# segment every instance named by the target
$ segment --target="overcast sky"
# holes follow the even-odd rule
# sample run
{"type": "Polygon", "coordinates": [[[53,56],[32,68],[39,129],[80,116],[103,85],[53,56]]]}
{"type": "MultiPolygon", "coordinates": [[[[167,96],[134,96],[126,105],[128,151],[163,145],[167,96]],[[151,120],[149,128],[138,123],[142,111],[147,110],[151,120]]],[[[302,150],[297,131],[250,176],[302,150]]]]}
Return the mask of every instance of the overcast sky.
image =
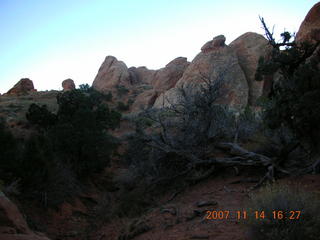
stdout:
{"type": "Polygon", "coordinates": [[[41,90],[61,89],[61,83],[64,79],[72,78],[77,85],[84,83],[91,84],[105,56],[112,55],[125,62],[128,67],[135,66],[146,66],[150,69],[157,69],[164,66],[173,59],[180,56],[187,57],[190,62],[199,51],[203,44],[217,35],[224,34],[228,44],[242,34],[249,31],[257,32],[263,34],[259,20],[259,15],[263,16],[269,26],[275,25],[276,32],[280,33],[285,29],[289,31],[297,31],[306,14],[317,1],[309,0],[269,0],[265,1],[257,0],[228,0],[224,1],[216,0],[109,0],[0,0],[0,93],[6,92],[21,78],[27,77],[33,80],[36,89],[41,90]]]}

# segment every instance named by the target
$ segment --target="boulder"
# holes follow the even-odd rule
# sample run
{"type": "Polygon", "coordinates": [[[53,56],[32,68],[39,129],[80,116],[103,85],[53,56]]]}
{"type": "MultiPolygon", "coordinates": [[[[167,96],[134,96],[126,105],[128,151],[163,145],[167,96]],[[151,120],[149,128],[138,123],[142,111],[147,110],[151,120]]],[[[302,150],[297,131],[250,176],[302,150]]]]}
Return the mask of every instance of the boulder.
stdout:
{"type": "Polygon", "coordinates": [[[136,112],[144,109],[152,107],[158,95],[157,92],[152,89],[151,90],[147,90],[144,92],[138,95],[133,104],[131,110],[132,112],[136,112]]]}
{"type": "Polygon", "coordinates": [[[256,105],[257,100],[263,93],[264,83],[264,79],[261,81],[255,81],[255,75],[260,57],[267,58],[271,54],[272,48],[268,43],[268,42],[262,35],[255,33],[251,32],[247,32],[239,37],[235,40],[229,45],[235,52],[237,55],[239,64],[243,71],[247,81],[249,89],[248,103],[253,106],[256,105]]]}
{"type": "Polygon", "coordinates": [[[7,94],[14,95],[25,95],[31,92],[37,91],[34,88],[33,81],[28,78],[22,78],[19,82],[15,84],[13,88],[10,89],[7,93],[7,94]]]}
{"type": "Polygon", "coordinates": [[[300,27],[298,32],[297,32],[295,40],[298,42],[309,42],[313,44],[320,41],[320,2],[319,2],[313,6],[306,16],[300,27]]]}
{"type": "Polygon", "coordinates": [[[157,71],[155,75],[153,82],[152,80],[152,84],[154,87],[155,91],[161,93],[174,87],[178,81],[182,76],[184,72],[189,65],[190,64],[185,57],[178,57],[170,62],[163,68],[157,71]]]}
{"type": "Polygon", "coordinates": [[[153,107],[155,108],[159,108],[168,107],[172,105],[176,104],[180,102],[182,98],[181,91],[180,92],[178,88],[172,88],[168,90],[167,91],[160,94],[155,101],[153,107]]]}
{"type": "Polygon", "coordinates": [[[130,79],[130,83],[134,85],[139,84],[144,84],[151,85],[151,83],[154,79],[155,75],[157,72],[157,70],[150,70],[144,66],[136,68],[137,67],[130,67],[129,69],[130,79]]]}
{"type": "Polygon", "coordinates": [[[236,109],[240,109],[246,106],[248,102],[248,84],[244,74],[239,64],[236,52],[231,47],[224,45],[225,37],[221,35],[206,43],[201,49],[202,51],[198,54],[184,72],[183,75],[177,83],[176,86],[163,94],[156,100],[154,107],[158,107],[171,105],[173,103],[179,102],[180,94],[179,88],[188,89],[192,89],[194,94],[199,88],[200,84],[204,84],[205,81],[209,81],[213,82],[221,78],[221,86],[220,90],[221,96],[218,100],[219,103],[226,104],[236,109]]]}
{"type": "Polygon", "coordinates": [[[92,87],[97,90],[102,92],[106,92],[115,87],[118,85],[121,85],[126,86],[130,85],[130,75],[127,67],[125,63],[121,61],[118,61],[115,57],[111,56],[107,56],[99,69],[98,73],[93,82],[92,87]]]}
{"type": "Polygon", "coordinates": [[[63,91],[68,91],[73,90],[75,89],[75,85],[73,80],[71,79],[67,79],[62,82],[63,91]]]}
{"type": "Polygon", "coordinates": [[[0,239],[13,240],[50,240],[41,233],[36,233],[30,230],[25,220],[16,205],[12,202],[0,191],[0,239]]]}
{"type": "Polygon", "coordinates": [[[226,46],[225,45],[225,43],[226,39],[224,35],[218,35],[220,36],[216,36],[213,40],[208,41],[207,43],[202,46],[201,51],[205,53],[208,52],[209,52],[218,48],[226,46]]]}

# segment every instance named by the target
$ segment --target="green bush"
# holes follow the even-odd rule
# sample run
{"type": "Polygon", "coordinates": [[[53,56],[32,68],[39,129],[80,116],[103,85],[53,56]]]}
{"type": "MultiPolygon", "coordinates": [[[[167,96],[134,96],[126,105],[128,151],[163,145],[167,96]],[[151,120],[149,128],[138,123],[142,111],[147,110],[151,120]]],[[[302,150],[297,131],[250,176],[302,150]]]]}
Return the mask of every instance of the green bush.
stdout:
{"type": "Polygon", "coordinates": [[[118,96],[120,96],[120,97],[127,94],[129,91],[125,86],[121,85],[117,85],[116,87],[118,96]]]}
{"type": "Polygon", "coordinates": [[[10,180],[13,171],[18,168],[20,157],[20,152],[19,143],[14,137],[10,131],[8,130],[4,120],[0,119],[0,153],[1,151],[0,158],[0,171],[1,179],[5,181],[10,180]]]}
{"type": "Polygon", "coordinates": [[[315,160],[319,154],[320,145],[318,140],[320,136],[320,129],[319,125],[320,117],[320,70],[318,66],[319,62],[317,48],[320,44],[315,44],[290,42],[291,36],[287,31],[281,34],[282,41],[277,43],[266,26],[263,17],[261,20],[270,44],[273,48],[270,59],[260,59],[256,75],[256,80],[261,80],[263,75],[278,74],[278,80],[273,83],[268,97],[269,99],[264,106],[264,122],[271,128],[276,129],[284,126],[289,128],[295,135],[295,141],[300,142],[304,149],[308,148],[307,154],[311,160],[315,162],[312,169],[316,171],[317,164],[315,160]]]}
{"type": "Polygon", "coordinates": [[[120,111],[125,111],[129,110],[129,104],[125,104],[122,102],[118,102],[117,105],[117,109],[120,111]]]}
{"type": "Polygon", "coordinates": [[[28,111],[26,115],[27,120],[32,124],[37,125],[41,127],[46,129],[47,128],[50,126],[54,125],[56,121],[56,115],[52,113],[48,110],[46,105],[42,105],[41,107],[34,103],[30,105],[28,111]]]}
{"type": "Polygon", "coordinates": [[[310,193],[303,191],[297,187],[293,188],[286,185],[274,184],[261,189],[259,192],[251,194],[251,199],[248,211],[247,212],[252,214],[246,221],[250,228],[251,234],[253,240],[280,240],[299,240],[303,239],[310,240],[315,240],[320,238],[320,220],[318,214],[320,211],[319,199],[316,199],[315,196],[310,193]],[[256,219],[254,215],[255,210],[261,213],[263,210],[265,218],[256,219]],[[291,211],[301,211],[301,214],[298,218],[298,212],[289,212],[291,211]],[[294,219],[290,219],[291,216],[294,219]]]}
{"type": "MultiPolygon", "coordinates": [[[[54,116],[56,120],[55,124],[50,126],[42,137],[46,139],[51,148],[53,156],[71,167],[79,177],[84,177],[89,176],[93,173],[102,170],[108,163],[111,154],[115,148],[116,143],[112,136],[107,133],[108,129],[118,128],[121,115],[119,113],[109,109],[108,106],[102,103],[102,98],[96,98],[97,96],[87,92],[87,90],[74,90],[63,93],[57,96],[57,101],[59,106],[58,113],[55,115],[34,104],[31,105],[27,114],[28,118],[31,123],[42,123],[43,119],[47,119],[47,116],[54,116]]],[[[46,123],[49,121],[43,121],[46,123]]]]}
{"type": "MultiPolygon", "coordinates": [[[[56,114],[49,112],[45,106],[41,107],[35,104],[31,104],[26,115],[30,124],[38,126],[40,130],[24,141],[21,148],[20,154],[15,161],[6,160],[0,167],[3,170],[11,174],[10,181],[16,179],[21,179],[21,186],[23,195],[40,201],[46,206],[56,206],[80,192],[82,183],[96,173],[101,171],[109,164],[110,158],[116,148],[117,144],[116,139],[109,134],[108,130],[119,127],[121,114],[109,108],[105,103],[103,95],[96,94],[96,92],[84,86],[83,88],[61,93],[57,96],[57,100],[59,108],[56,114]]],[[[14,139],[5,131],[2,133],[0,128],[0,141],[3,136],[5,142],[10,144],[6,151],[8,152],[6,158],[12,160],[12,157],[17,155],[14,139]]],[[[4,161],[0,160],[0,164],[4,161]]],[[[3,144],[0,147],[7,145],[3,144]]]]}

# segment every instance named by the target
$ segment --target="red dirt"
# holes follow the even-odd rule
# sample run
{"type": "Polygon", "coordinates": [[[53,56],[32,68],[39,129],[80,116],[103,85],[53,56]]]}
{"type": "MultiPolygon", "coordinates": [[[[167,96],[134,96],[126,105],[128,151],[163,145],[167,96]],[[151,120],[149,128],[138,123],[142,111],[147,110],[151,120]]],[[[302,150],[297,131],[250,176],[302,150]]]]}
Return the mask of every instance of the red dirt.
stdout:
{"type": "MultiPolygon", "coordinates": [[[[242,182],[240,180],[259,179],[260,173],[250,171],[244,172],[236,177],[234,171],[229,171],[217,177],[212,177],[207,180],[192,186],[183,192],[179,193],[171,202],[167,201],[172,198],[173,192],[167,194],[159,200],[160,204],[159,207],[152,209],[139,219],[144,221],[152,229],[144,233],[142,233],[131,239],[138,240],[185,240],[189,239],[240,240],[250,240],[246,226],[245,220],[238,220],[235,216],[236,211],[240,211],[245,208],[249,197],[247,190],[256,183],[242,182]],[[229,219],[220,220],[210,220],[206,219],[206,210],[217,211],[230,211],[229,219]],[[214,206],[204,207],[197,207],[197,202],[202,201],[212,201],[216,201],[218,204],[214,206]],[[194,210],[198,210],[203,212],[202,216],[197,216],[192,219],[187,219],[193,215],[194,210]],[[162,209],[176,209],[176,215],[169,212],[163,212],[162,209]]],[[[42,220],[46,220],[47,230],[46,232],[51,239],[72,240],[118,240],[120,235],[127,229],[132,219],[115,219],[99,228],[96,226],[96,230],[88,229],[88,222],[84,219],[79,219],[80,216],[74,215],[75,212],[82,212],[84,217],[87,211],[85,207],[78,198],[73,204],[65,204],[59,211],[48,214],[42,214],[42,220]],[[88,235],[84,236],[84,230],[87,230],[88,235]]],[[[319,193],[320,185],[320,175],[306,175],[301,177],[292,177],[279,180],[290,185],[298,185],[304,188],[308,191],[313,191],[319,193]]]]}
{"type": "MultiPolygon", "coordinates": [[[[154,209],[142,217],[152,229],[133,238],[135,240],[173,240],[198,239],[231,240],[242,240],[249,239],[245,222],[247,220],[237,220],[235,217],[235,211],[240,211],[245,208],[246,202],[249,198],[247,190],[256,183],[240,183],[236,184],[231,182],[248,179],[249,174],[246,176],[236,176],[232,177],[220,176],[198,184],[191,187],[186,191],[180,194],[169,204],[164,204],[160,207],[154,209]],[[217,210],[230,211],[232,218],[221,220],[206,220],[206,214],[196,217],[190,221],[186,219],[192,215],[193,210],[217,210]],[[200,208],[195,205],[199,201],[208,201],[213,200],[219,204],[212,207],[204,207],[200,208]],[[176,216],[169,213],[161,213],[161,209],[166,208],[171,208],[174,207],[177,211],[176,216]]],[[[299,184],[308,190],[313,191],[320,189],[320,175],[307,175],[299,178],[289,178],[283,179],[279,182],[285,182],[291,185],[299,184]]],[[[114,222],[105,226],[89,239],[112,240],[117,240],[121,230],[122,222],[114,220],[114,222]]],[[[164,201],[171,198],[169,195],[164,197],[164,201]]],[[[256,180],[259,177],[255,176],[256,180]]]]}

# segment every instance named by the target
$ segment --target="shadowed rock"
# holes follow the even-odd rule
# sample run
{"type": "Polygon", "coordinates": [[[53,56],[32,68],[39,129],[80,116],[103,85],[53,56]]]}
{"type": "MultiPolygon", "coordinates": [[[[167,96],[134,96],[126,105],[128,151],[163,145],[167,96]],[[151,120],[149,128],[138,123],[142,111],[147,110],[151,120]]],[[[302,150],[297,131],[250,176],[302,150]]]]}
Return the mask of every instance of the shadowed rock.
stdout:
{"type": "Polygon", "coordinates": [[[239,37],[235,40],[229,45],[236,53],[238,58],[239,63],[245,75],[248,84],[249,90],[248,103],[251,105],[255,105],[257,100],[263,93],[264,81],[255,81],[255,75],[260,57],[266,57],[271,54],[272,48],[268,43],[268,42],[262,35],[255,33],[251,32],[247,32],[239,37]]]}
{"type": "Polygon", "coordinates": [[[154,107],[158,108],[163,106],[167,106],[179,102],[180,92],[178,88],[193,89],[194,93],[198,90],[200,85],[209,80],[209,81],[214,82],[219,76],[223,78],[221,90],[223,94],[219,102],[223,104],[227,104],[237,109],[239,109],[246,106],[248,101],[248,84],[244,74],[239,64],[237,56],[235,51],[224,43],[226,37],[220,35],[208,42],[202,47],[202,51],[197,55],[184,72],[182,77],[177,83],[175,87],[160,95],[155,102],[154,107]]]}
{"type": "Polygon", "coordinates": [[[313,44],[320,41],[320,2],[319,2],[313,6],[306,16],[300,27],[298,32],[297,32],[295,40],[298,42],[308,42],[312,44],[313,44]]]}
{"type": "Polygon", "coordinates": [[[10,89],[7,93],[7,94],[14,95],[25,95],[29,93],[30,92],[35,92],[34,86],[32,80],[31,80],[28,78],[22,78],[19,82],[15,84],[13,88],[10,89]]]}
{"type": "Polygon", "coordinates": [[[42,234],[32,232],[29,228],[25,220],[16,205],[12,202],[0,191],[0,239],[7,240],[50,240],[42,234]]]}
{"type": "Polygon", "coordinates": [[[71,79],[67,79],[62,82],[63,91],[68,91],[73,90],[75,89],[75,85],[73,80],[71,79]]]}

